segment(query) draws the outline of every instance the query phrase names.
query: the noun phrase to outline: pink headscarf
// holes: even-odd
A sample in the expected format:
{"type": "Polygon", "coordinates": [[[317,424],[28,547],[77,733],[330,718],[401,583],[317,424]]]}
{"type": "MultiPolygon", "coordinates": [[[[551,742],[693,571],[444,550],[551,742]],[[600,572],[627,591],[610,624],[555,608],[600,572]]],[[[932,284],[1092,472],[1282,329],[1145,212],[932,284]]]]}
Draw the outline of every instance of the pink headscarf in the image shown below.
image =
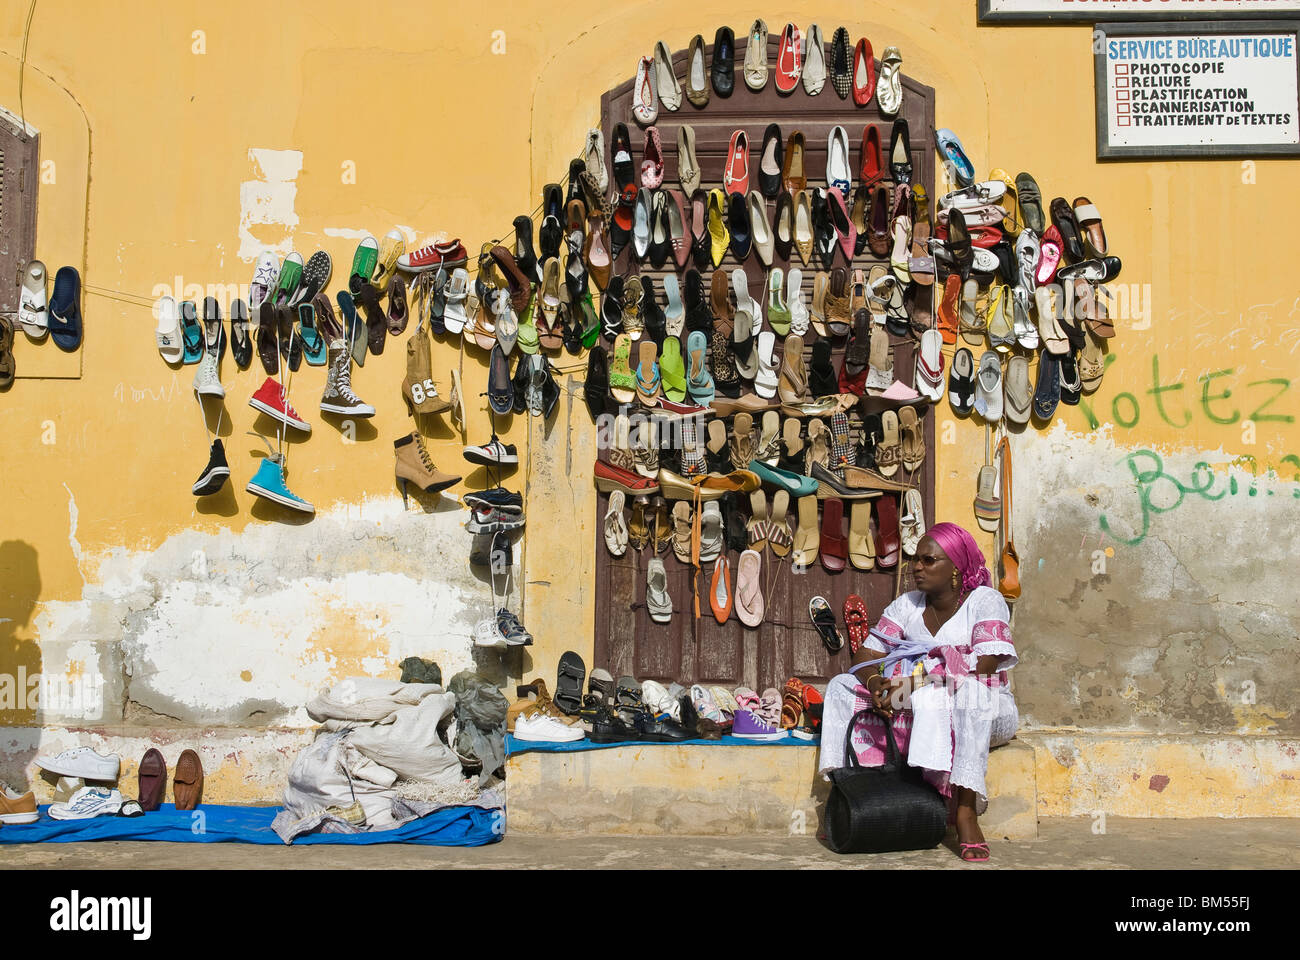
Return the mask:
{"type": "Polygon", "coordinates": [[[970,533],[958,525],[941,521],[930,528],[926,535],[936,542],[961,575],[961,591],[964,595],[979,586],[992,586],[992,577],[985,563],[985,558],[970,533]]]}

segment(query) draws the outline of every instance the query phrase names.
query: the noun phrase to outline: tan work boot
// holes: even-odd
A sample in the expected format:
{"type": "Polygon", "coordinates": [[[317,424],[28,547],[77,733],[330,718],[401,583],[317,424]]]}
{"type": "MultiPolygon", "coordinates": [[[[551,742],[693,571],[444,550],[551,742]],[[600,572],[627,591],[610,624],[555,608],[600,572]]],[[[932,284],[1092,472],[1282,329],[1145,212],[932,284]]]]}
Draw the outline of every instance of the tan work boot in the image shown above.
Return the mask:
{"type": "Polygon", "coordinates": [[[402,385],[402,392],[413,412],[430,414],[443,412],[451,407],[451,403],[439,396],[432,378],[430,337],[426,328],[419,325],[407,342],[407,373],[402,385]]]}
{"type": "Polygon", "coordinates": [[[460,482],[461,477],[443,473],[436,468],[419,433],[414,432],[394,442],[396,462],[395,468],[396,478],[401,484],[405,506],[407,494],[407,483],[412,482],[425,492],[438,491],[460,482]]]}

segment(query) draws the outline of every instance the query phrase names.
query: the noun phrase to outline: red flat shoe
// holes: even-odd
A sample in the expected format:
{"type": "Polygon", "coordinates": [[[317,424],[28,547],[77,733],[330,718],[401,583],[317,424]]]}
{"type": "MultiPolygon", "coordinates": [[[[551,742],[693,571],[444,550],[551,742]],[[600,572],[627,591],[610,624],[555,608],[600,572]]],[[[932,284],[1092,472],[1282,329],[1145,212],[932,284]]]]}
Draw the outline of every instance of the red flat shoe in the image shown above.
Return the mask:
{"type": "Polygon", "coordinates": [[[872,46],[869,40],[864,37],[859,40],[855,49],[853,67],[853,99],[858,106],[863,107],[868,105],[874,94],[876,83],[876,72],[872,46]]]}
{"type": "MultiPolygon", "coordinates": [[[[840,572],[845,569],[848,555],[848,545],[843,529],[843,502],[836,498],[831,498],[824,501],[823,510],[823,520],[819,552],[822,565],[830,573],[840,572]]],[[[896,540],[897,538],[897,526],[895,522],[896,540]]]]}
{"type": "Polygon", "coordinates": [[[743,130],[735,130],[731,136],[728,155],[723,180],[724,193],[747,195],[749,187],[748,146],[747,136],[743,130]]]}
{"type": "Polygon", "coordinates": [[[869,633],[869,614],[864,600],[858,594],[852,594],[845,600],[843,615],[848,635],[850,652],[855,653],[868,641],[869,633]]]}
{"type": "Polygon", "coordinates": [[[950,273],[945,283],[943,295],[940,301],[937,313],[938,317],[937,326],[944,344],[955,344],[960,327],[958,312],[958,301],[960,296],[961,280],[957,273],[950,273]]]}
{"type": "Polygon", "coordinates": [[[775,86],[779,93],[788,94],[798,86],[802,71],[802,50],[801,33],[798,27],[788,22],[782,33],[776,64],[775,86]]]}
{"type": "Polygon", "coordinates": [[[897,503],[893,494],[885,493],[875,501],[877,521],[876,530],[876,567],[881,568],[892,568],[897,566],[901,549],[901,541],[899,532],[897,503]]]}
{"type": "Polygon", "coordinates": [[[804,684],[802,690],[802,697],[804,708],[805,722],[810,721],[814,731],[819,730],[823,711],[824,699],[817,689],[810,684],[804,684]]]}
{"type": "Polygon", "coordinates": [[[867,187],[871,187],[885,179],[885,174],[881,149],[879,129],[873,124],[868,124],[864,128],[861,146],[861,163],[860,170],[862,183],[867,187]]]}

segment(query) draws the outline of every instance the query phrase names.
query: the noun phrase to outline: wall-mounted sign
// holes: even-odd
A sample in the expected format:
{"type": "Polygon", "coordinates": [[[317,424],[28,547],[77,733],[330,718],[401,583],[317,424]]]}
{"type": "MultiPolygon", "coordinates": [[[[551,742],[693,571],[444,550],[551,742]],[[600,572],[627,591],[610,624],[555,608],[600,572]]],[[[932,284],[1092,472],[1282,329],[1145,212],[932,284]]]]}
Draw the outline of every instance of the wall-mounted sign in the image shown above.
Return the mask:
{"type": "Polygon", "coordinates": [[[1028,23],[1032,22],[1091,23],[1111,21],[1178,20],[1216,18],[1259,18],[1300,17],[1300,0],[978,0],[978,18],[980,23],[1028,23]]]}
{"type": "Polygon", "coordinates": [[[1098,159],[1300,155],[1300,21],[1185,22],[1156,24],[1122,23],[1099,26],[1094,33],[1097,152],[1098,159]]]}

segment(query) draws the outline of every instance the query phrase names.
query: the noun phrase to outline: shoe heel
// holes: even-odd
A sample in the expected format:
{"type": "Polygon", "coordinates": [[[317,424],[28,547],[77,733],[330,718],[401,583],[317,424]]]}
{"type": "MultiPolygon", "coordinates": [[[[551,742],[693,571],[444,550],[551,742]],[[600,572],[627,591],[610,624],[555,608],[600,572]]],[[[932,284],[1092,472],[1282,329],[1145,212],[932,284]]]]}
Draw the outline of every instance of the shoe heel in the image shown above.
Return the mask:
{"type": "Polygon", "coordinates": [[[408,492],[407,488],[408,482],[405,478],[399,478],[399,481],[403,498],[404,510],[408,508],[408,492]]]}

